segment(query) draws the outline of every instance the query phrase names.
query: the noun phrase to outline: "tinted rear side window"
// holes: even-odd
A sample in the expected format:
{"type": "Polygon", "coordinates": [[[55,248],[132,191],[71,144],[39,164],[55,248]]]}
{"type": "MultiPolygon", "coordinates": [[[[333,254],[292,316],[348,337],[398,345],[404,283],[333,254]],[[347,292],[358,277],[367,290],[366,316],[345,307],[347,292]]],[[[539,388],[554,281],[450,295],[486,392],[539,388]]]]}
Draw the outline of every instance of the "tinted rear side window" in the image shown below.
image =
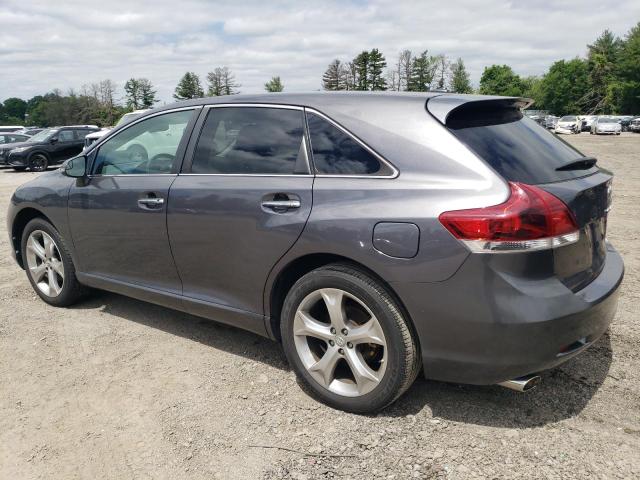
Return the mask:
{"type": "Polygon", "coordinates": [[[389,167],[381,163],[375,156],[347,134],[320,116],[309,113],[307,119],[315,169],[318,174],[355,175],[392,175],[392,171],[389,167]]]}
{"type": "Polygon", "coordinates": [[[556,169],[584,157],[582,153],[557,136],[523,115],[518,109],[464,106],[453,111],[447,119],[446,124],[450,131],[507,180],[535,184],[556,182],[584,176],[597,171],[597,166],[587,170],[573,170],[557,171],[556,169]]]}
{"type": "Polygon", "coordinates": [[[223,107],[210,109],[200,135],[192,164],[192,172],[197,173],[222,174],[283,174],[308,173],[303,141],[304,131],[302,110],[254,107],[223,107]]]}

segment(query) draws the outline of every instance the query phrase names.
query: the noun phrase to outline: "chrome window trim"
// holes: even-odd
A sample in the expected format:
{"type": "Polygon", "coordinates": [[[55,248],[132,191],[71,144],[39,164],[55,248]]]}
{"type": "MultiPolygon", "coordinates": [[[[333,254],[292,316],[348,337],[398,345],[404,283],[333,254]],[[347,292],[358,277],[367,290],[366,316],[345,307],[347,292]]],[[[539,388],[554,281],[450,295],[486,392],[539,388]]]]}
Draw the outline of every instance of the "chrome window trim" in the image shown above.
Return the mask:
{"type": "Polygon", "coordinates": [[[217,108],[240,107],[271,108],[283,109],[296,110],[302,111],[306,108],[302,106],[270,103],[242,103],[221,103],[204,105],[205,109],[217,108]]]}
{"type": "Polygon", "coordinates": [[[250,174],[232,173],[228,174],[216,173],[180,173],[179,176],[210,176],[233,177],[284,177],[307,178],[314,178],[314,175],[310,174],[250,174]]]}
{"type": "MultiPolygon", "coordinates": [[[[160,115],[173,113],[181,111],[194,110],[194,111],[202,108],[201,104],[195,106],[183,107],[155,112],[153,114],[145,115],[136,119],[131,122],[124,125],[121,130],[119,130],[118,135],[137,123],[160,115]]],[[[177,173],[155,174],[142,173],[140,174],[108,174],[104,175],[100,174],[93,174],[86,176],[89,178],[116,177],[140,177],[141,175],[148,176],[166,176],[168,175],[177,176],[177,173]]],[[[90,144],[88,149],[82,153],[86,157],[94,153],[95,150],[112,137],[110,137],[111,130],[107,134],[90,144]]],[[[93,169],[93,162],[92,160],[91,165],[91,169],[93,169]]]]}
{"type": "MultiPolygon", "coordinates": [[[[313,108],[304,107],[304,110],[320,117],[347,135],[371,154],[379,161],[388,167],[392,170],[392,174],[388,175],[377,175],[373,174],[367,175],[331,174],[323,174],[317,173],[314,175],[318,178],[356,178],[379,179],[393,179],[398,177],[400,172],[394,165],[383,157],[352,133],[335,121],[326,115],[313,108]]],[[[313,148],[311,144],[311,152],[313,148]]]]}

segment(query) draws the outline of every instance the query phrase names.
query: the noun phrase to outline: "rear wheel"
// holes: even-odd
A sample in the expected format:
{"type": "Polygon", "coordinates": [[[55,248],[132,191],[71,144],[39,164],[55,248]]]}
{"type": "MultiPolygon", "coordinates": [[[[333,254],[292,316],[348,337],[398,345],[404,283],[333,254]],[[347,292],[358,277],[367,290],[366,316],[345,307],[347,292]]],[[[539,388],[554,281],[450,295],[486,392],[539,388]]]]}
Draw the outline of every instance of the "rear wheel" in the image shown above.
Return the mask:
{"type": "Polygon", "coordinates": [[[287,295],[282,312],[281,333],[284,350],[303,387],[314,397],[335,408],[356,413],[370,413],[381,409],[393,402],[412,384],[419,371],[420,359],[413,333],[400,308],[382,285],[363,272],[343,264],[333,264],[310,272],[298,280],[287,295]]]}
{"type": "Polygon", "coordinates": [[[42,153],[34,153],[29,159],[29,167],[31,171],[38,172],[45,171],[48,166],[48,159],[46,155],[42,153]]]}
{"type": "Polygon", "coordinates": [[[77,280],[73,263],[68,250],[62,238],[55,228],[44,219],[37,218],[30,221],[23,232],[21,248],[24,265],[28,278],[34,290],[46,303],[60,307],[72,305],[84,295],[85,289],[77,280]]]}

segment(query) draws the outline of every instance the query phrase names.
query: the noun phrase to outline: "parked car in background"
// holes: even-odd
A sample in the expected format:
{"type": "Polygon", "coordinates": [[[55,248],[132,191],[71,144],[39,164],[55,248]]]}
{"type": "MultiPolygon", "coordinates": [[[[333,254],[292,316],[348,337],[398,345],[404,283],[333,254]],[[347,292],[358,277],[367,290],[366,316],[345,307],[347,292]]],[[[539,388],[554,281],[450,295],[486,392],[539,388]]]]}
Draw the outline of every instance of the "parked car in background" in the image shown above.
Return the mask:
{"type": "Polygon", "coordinates": [[[590,131],[592,125],[595,120],[596,120],[597,116],[595,115],[586,115],[580,117],[581,119],[581,131],[590,131]]]}
{"type": "Polygon", "coordinates": [[[554,130],[556,126],[559,119],[559,117],[551,115],[546,117],[545,116],[545,121],[544,125],[547,129],[554,130]]]}
{"type": "Polygon", "coordinates": [[[274,95],[239,95],[192,100],[159,108],[119,128],[57,170],[37,177],[14,192],[7,216],[12,252],[40,299],[62,308],[76,303],[89,287],[106,289],[240,327],[280,341],[293,370],[308,392],[335,408],[364,414],[385,408],[407,390],[421,370],[428,378],[459,383],[496,384],[524,392],[540,379],[536,374],[578,355],[600,338],[614,317],[624,270],[622,258],[605,238],[613,175],[522,114],[528,99],[448,94],[282,94],[274,95]]]}
{"type": "Polygon", "coordinates": [[[611,134],[620,135],[622,129],[621,125],[617,119],[613,117],[605,116],[599,116],[594,122],[591,129],[590,134],[611,134]]]}
{"type": "Polygon", "coordinates": [[[12,149],[3,156],[3,162],[17,170],[45,171],[48,166],[58,164],[80,153],[84,145],[84,135],[99,130],[97,126],[91,125],[76,125],[51,128],[46,129],[21,143],[12,144],[12,149]]]}
{"type": "Polygon", "coordinates": [[[16,132],[23,129],[25,128],[22,126],[0,126],[0,132],[16,132]]]}
{"type": "Polygon", "coordinates": [[[621,127],[622,132],[629,131],[630,122],[634,117],[630,115],[622,115],[615,118],[619,121],[621,127]]]}
{"type": "MultiPolygon", "coordinates": [[[[131,112],[125,113],[116,124],[113,128],[120,126],[130,122],[137,118],[143,114],[149,111],[151,109],[139,109],[131,112]]],[[[84,147],[87,148],[96,141],[105,136],[112,128],[103,128],[99,131],[90,133],[85,138],[84,143],[84,147]]]]}
{"type": "Polygon", "coordinates": [[[6,144],[17,143],[27,141],[30,137],[26,135],[18,133],[8,132],[0,132],[0,144],[6,144]]]}
{"type": "Polygon", "coordinates": [[[15,133],[18,133],[29,136],[32,136],[44,130],[44,128],[30,127],[26,127],[21,130],[20,130],[15,133]]]}
{"type": "Polygon", "coordinates": [[[629,131],[636,133],[640,133],[640,117],[636,117],[631,120],[629,127],[629,131]]]}
{"type": "Polygon", "coordinates": [[[577,116],[571,115],[567,116],[564,116],[559,119],[555,127],[554,132],[559,133],[576,134],[581,132],[581,123],[577,116]]]}

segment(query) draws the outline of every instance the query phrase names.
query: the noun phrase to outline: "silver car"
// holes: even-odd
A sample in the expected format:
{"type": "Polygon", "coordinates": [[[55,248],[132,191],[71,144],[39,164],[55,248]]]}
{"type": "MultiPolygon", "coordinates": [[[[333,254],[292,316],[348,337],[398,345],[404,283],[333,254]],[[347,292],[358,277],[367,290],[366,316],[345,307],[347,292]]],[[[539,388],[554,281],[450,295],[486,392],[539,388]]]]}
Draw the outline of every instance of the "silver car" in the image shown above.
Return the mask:
{"type": "Polygon", "coordinates": [[[598,135],[603,134],[611,134],[620,135],[622,130],[620,122],[615,118],[603,116],[599,116],[592,124],[590,133],[598,135]]]}
{"type": "Polygon", "coordinates": [[[577,116],[571,115],[561,117],[559,120],[558,120],[554,129],[554,133],[576,134],[581,132],[581,120],[577,116]]]}

